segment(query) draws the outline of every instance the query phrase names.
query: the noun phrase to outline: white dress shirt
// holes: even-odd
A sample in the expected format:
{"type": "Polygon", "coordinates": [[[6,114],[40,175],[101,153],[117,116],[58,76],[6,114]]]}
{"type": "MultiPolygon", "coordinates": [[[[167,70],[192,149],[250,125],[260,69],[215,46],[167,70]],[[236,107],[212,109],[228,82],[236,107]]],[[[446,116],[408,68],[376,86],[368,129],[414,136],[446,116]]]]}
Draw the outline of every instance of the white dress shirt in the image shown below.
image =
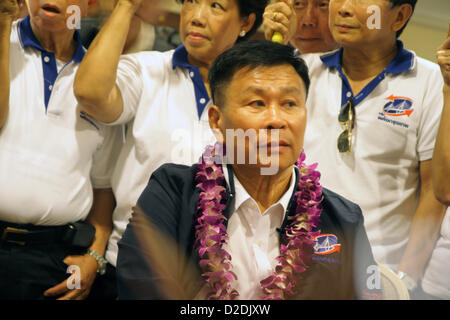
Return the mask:
{"type": "MultiPolygon", "coordinates": [[[[265,212],[261,212],[256,202],[248,193],[239,181],[234,175],[235,191],[235,205],[228,223],[227,232],[229,236],[229,240],[227,244],[224,248],[231,256],[232,270],[237,276],[237,280],[231,286],[239,292],[238,299],[247,300],[261,300],[262,292],[260,281],[273,274],[277,263],[276,258],[280,253],[279,233],[276,229],[281,227],[290,199],[294,190],[295,178],[295,170],[293,169],[292,176],[288,190],[283,194],[279,201],[268,208],[265,212]]],[[[229,183],[228,171],[224,168],[225,180],[229,183]]]]}

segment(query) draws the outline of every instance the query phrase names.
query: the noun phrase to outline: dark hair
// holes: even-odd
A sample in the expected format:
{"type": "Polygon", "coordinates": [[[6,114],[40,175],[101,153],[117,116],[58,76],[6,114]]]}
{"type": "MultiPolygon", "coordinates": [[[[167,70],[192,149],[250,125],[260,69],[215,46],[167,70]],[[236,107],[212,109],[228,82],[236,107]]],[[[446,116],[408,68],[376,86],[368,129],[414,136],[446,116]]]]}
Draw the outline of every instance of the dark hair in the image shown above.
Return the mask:
{"type": "Polygon", "coordinates": [[[224,92],[231,81],[235,73],[241,69],[248,67],[252,69],[259,67],[266,67],[284,65],[291,65],[299,75],[303,81],[307,94],[309,89],[310,81],[308,73],[308,69],[304,61],[297,55],[292,47],[264,40],[249,40],[237,44],[220,55],[215,61],[209,71],[208,79],[211,91],[213,102],[220,107],[224,106],[224,92]]]}
{"type": "MultiPolygon", "coordinates": [[[[417,0],[390,0],[392,7],[393,8],[399,6],[403,4],[408,4],[412,6],[412,13],[414,12],[415,6],[417,2],[417,0]]],[[[407,25],[411,17],[410,17],[403,27],[399,30],[397,31],[396,35],[397,39],[401,34],[407,25]]],[[[412,17],[412,14],[411,15],[412,17]]]]}
{"type": "MultiPolygon", "coordinates": [[[[246,18],[253,12],[256,16],[255,22],[252,28],[247,33],[244,37],[239,37],[237,42],[243,41],[241,40],[246,40],[256,33],[256,32],[261,25],[263,21],[263,14],[265,9],[269,2],[269,0],[236,0],[238,5],[241,18],[246,18]]],[[[174,0],[177,2],[183,4],[185,0],[174,0]]]]}

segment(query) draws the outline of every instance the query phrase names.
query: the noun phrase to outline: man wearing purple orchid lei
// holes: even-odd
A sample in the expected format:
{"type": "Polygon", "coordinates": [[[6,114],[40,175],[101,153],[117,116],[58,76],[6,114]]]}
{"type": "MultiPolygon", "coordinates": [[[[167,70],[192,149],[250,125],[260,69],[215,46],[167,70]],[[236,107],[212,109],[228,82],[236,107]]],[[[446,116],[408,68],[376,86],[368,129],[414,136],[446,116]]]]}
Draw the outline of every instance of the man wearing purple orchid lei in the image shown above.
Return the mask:
{"type": "Polygon", "coordinates": [[[155,171],[140,198],[119,246],[118,265],[117,264],[119,299],[216,299],[225,300],[244,299],[248,300],[313,299],[380,299],[382,290],[379,272],[365,232],[361,210],[357,205],[320,186],[317,165],[304,164],[303,141],[306,124],[306,112],[305,103],[309,85],[308,68],[290,47],[265,41],[247,41],[230,49],[218,57],[208,75],[214,105],[209,111],[209,123],[217,139],[217,145],[208,147],[199,162],[191,166],[165,164],[155,171]]]}

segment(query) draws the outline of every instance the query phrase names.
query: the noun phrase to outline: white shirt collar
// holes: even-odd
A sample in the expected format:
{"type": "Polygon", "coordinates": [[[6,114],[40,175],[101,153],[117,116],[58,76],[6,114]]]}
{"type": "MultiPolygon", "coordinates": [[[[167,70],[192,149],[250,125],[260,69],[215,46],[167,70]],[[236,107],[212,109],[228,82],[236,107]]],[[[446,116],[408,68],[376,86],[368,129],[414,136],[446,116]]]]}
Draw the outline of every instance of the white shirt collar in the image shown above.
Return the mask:
{"type": "MultiPolygon", "coordinates": [[[[242,185],[236,176],[234,174],[235,199],[234,208],[229,212],[233,212],[238,210],[241,205],[248,201],[252,201],[256,202],[248,193],[242,185]]],[[[283,194],[281,198],[264,212],[263,215],[267,213],[270,209],[278,205],[282,206],[284,213],[287,210],[292,194],[294,190],[296,178],[295,168],[293,166],[292,170],[292,174],[289,187],[287,191],[283,194]]],[[[228,187],[230,188],[229,177],[227,167],[223,163],[222,167],[225,179],[228,187]]]]}

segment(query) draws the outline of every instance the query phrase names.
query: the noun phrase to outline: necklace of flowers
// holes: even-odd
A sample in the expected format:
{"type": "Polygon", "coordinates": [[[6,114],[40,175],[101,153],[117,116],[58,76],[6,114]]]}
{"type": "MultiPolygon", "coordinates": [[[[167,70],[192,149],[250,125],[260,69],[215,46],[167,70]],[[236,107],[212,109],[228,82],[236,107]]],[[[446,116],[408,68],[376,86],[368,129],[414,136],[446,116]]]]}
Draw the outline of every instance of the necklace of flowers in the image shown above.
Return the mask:
{"type": "MultiPolygon", "coordinates": [[[[228,242],[228,235],[224,222],[227,218],[223,215],[227,196],[222,168],[221,163],[222,158],[212,155],[214,149],[221,148],[217,143],[215,147],[208,145],[197,167],[196,181],[197,187],[201,190],[198,203],[196,222],[196,240],[193,248],[198,252],[200,259],[199,265],[203,273],[204,280],[207,284],[209,290],[205,299],[234,300],[240,295],[232,286],[232,282],[238,278],[231,270],[231,255],[222,247],[228,242]]],[[[280,248],[280,254],[276,259],[278,263],[273,274],[260,282],[263,300],[282,300],[294,295],[297,284],[301,279],[301,275],[310,263],[315,243],[314,239],[320,232],[312,232],[320,223],[322,188],[319,183],[320,173],[316,170],[317,164],[309,166],[304,164],[305,156],[303,151],[296,163],[300,171],[300,175],[292,210],[295,210],[295,214],[288,216],[288,224],[283,235],[280,248]]]]}

